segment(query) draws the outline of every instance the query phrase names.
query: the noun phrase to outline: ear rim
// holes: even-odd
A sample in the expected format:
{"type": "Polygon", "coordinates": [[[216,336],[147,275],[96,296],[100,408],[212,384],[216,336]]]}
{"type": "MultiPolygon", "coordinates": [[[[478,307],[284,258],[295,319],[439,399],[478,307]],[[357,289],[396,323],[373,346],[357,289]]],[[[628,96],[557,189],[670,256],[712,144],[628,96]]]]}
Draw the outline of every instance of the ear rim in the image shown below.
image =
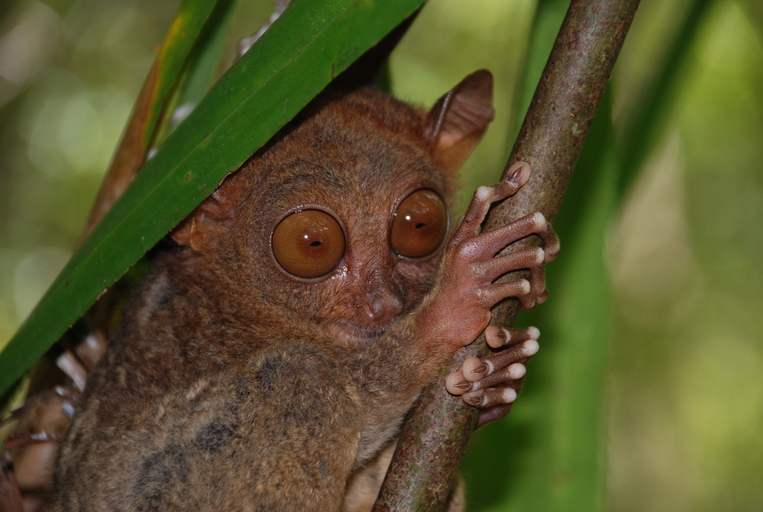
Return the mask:
{"type": "Polygon", "coordinates": [[[452,89],[437,101],[427,115],[424,134],[432,149],[433,156],[442,163],[450,174],[455,174],[475,148],[484,134],[489,123],[494,119],[493,98],[493,75],[488,69],[480,69],[468,75],[452,89]],[[444,132],[449,115],[465,120],[462,114],[466,114],[468,130],[461,132],[444,132]]]}
{"type": "Polygon", "coordinates": [[[210,232],[215,230],[219,224],[233,217],[233,209],[231,205],[232,194],[226,185],[230,182],[226,180],[187,217],[171,230],[170,236],[179,246],[188,247],[196,252],[201,253],[207,252],[209,244],[205,242],[210,232]]]}

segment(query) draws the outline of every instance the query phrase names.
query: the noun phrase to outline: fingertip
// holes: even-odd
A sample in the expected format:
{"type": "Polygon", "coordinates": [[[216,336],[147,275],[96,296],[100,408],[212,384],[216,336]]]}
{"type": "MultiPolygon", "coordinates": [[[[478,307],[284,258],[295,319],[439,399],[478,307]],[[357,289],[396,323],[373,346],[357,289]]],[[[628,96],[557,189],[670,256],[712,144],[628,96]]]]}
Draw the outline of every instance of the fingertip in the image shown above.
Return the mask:
{"type": "Polygon", "coordinates": [[[538,352],[539,348],[539,344],[537,340],[533,339],[530,339],[524,342],[523,350],[523,354],[529,357],[530,356],[534,355],[538,352]]]}
{"type": "Polygon", "coordinates": [[[508,369],[508,378],[515,380],[522,378],[526,373],[526,368],[523,364],[519,363],[515,363],[510,365],[508,369]]]}
{"type": "Polygon", "coordinates": [[[511,388],[507,388],[503,390],[502,395],[502,401],[507,404],[512,403],[516,400],[517,396],[517,392],[513,389],[511,388]]]}
{"type": "Polygon", "coordinates": [[[493,364],[487,359],[482,359],[475,357],[469,357],[464,362],[462,366],[463,377],[467,380],[473,382],[477,381],[492,373],[494,369],[493,364]]]}
{"type": "Polygon", "coordinates": [[[505,345],[511,341],[510,333],[507,330],[500,327],[491,325],[486,328],[484,332],[486,341],[489,346],[493,348],[499,348],[505,345]]]}
{"type": "Polygon", "coordinates": [[[471,384],[464,379],[462,372],[453,372],[446,377],[446,389],[450,394],[458,396],[462,395],[471,389],[471,384]]]}

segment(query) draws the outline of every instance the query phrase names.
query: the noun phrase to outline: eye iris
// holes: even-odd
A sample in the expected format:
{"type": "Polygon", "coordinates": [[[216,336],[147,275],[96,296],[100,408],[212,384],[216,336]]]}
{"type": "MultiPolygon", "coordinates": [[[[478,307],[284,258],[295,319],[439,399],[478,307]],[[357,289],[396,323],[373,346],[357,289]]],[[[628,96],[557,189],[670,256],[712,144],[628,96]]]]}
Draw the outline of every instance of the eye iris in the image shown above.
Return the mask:
{"type": "Polygon", "coordinates": [[[334,269],[342,259],[345,249],[345,239],[342,229],[338,223],[331,215],[319,210],[302,210],[291,214],[282,220],[275,229],[272,236],[272,247],[276,259],[285,270],[297,276],[309,278],[322,276],[334,269]]]}
{"type": "Polygon", "coordinates": [[[393,221],[391,236],[391,246],[396,253],[402,256],[416,258],[425,256],[436,250],[440,245],[445,235],[447,228],[447,214],[444,202],[436,192],[428,189],[423,189],[414,192],[405,198],[399,205],[393,221]]]}

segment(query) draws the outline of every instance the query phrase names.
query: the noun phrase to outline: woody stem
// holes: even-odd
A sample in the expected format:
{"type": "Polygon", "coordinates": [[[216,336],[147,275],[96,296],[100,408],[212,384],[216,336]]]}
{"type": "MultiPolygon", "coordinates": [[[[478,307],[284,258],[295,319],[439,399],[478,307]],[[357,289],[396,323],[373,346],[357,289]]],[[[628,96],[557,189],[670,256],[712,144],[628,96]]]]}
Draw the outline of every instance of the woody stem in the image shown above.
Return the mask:
{"type": "MultiPolygon", "coordinates": [[[[523,215],[539,211],[549,219],[554,219],[625,38],[640,0],[572,0],[506,167],[518,161],[527,161],[532,167],[532,179],[509,201],[494,209],[488,217],[485,230],[496,229],[523,215]]],[[[373,511],[445,511],[464,450],[479,412],[447,393],[442,380],[425,390],[418,405],[404,426],[396,453],[373,511]]],[[[494,323],[512,326],[519,308],[517,300],[508,300],[493,311],[494,323]]],[[[481,337],[477,342],[459,352],[451,369],[443,369],[443,376],[459,367],[464,358],[483,355],[488,351],[481,337]]],[[[522,249],[522,244],[512,244],[511,250],[522,249]]]]}

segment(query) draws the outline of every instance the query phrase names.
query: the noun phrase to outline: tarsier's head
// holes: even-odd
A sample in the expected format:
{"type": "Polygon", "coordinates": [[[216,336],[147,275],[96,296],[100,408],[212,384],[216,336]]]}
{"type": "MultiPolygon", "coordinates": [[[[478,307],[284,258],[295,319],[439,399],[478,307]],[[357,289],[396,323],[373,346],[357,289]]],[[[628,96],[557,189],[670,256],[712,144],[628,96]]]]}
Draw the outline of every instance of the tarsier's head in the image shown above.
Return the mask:
{"type": "Polygon", "coordinates": [[[492,117],[492,77],[488,71],[477,71],[443,96],[427,114],[371,88],[320,98],[277,139],[232,175],[171,234],[184,250],[190,267],[211,274],[237,302],[240,314],[271,325],[288,315],[288,323],[354,348],[372,342],[395,321],[412,310],[434,284],[449,229],[448,205],[457,171],[479,141],[492,117]]]}

